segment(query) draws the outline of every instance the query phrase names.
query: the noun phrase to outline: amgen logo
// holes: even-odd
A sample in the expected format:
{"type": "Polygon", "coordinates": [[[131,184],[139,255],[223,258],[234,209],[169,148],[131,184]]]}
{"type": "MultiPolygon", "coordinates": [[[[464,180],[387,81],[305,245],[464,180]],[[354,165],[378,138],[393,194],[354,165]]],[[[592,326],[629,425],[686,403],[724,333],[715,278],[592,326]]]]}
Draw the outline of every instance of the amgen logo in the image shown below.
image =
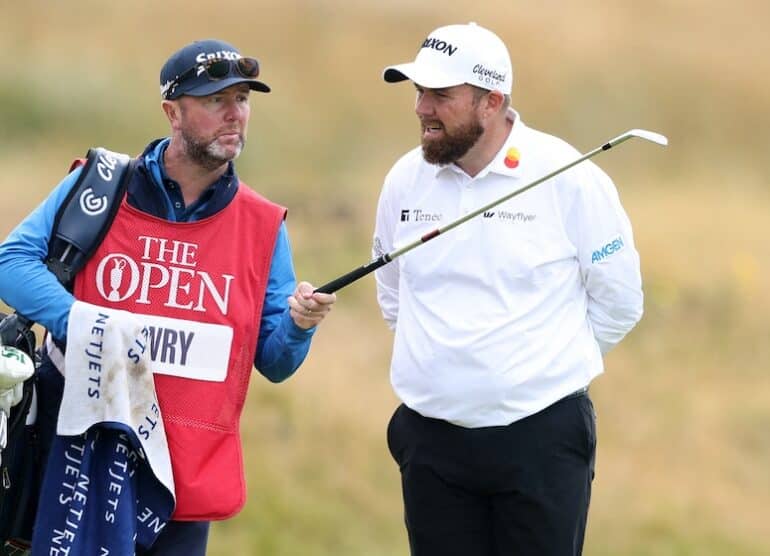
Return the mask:
{"type": "Polygon", "coordinates": [[[600,249],[593,251],[591,260],[592,264],[603,261],[604,260],[623,249],[624,244],[622,236],[618,236],[618,237],[607,243],[600,249]]]}

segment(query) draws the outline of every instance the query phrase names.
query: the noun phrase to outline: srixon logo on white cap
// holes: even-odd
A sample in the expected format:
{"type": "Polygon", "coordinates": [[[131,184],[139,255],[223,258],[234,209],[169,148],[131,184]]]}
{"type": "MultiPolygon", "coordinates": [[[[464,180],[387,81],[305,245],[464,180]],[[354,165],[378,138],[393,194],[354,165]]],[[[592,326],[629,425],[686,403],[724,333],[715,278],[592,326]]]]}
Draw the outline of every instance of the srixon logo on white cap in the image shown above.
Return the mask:
{"type": "Polygon", "coordinates": [[[443,40],[437,38],[429,37],[424,42],[421,48],[430,48],[446,54],[451,56],[457,51],[458,47],[454,46],[447,42],[443,40]]]}

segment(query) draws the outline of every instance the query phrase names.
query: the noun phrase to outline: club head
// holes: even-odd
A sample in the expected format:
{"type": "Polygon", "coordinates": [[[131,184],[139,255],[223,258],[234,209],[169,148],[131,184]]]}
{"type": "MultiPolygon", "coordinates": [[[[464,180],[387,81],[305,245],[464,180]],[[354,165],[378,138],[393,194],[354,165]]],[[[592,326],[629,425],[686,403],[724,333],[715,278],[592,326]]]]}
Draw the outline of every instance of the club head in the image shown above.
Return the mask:
{"type": "Polygon", "coordinates": [[[668,140],[664,135],[654,132],[646,130],[640,129],[633,129],[628,132],[628,136],[629,135],[650,141],[659,145],[663,146],[667,146],[668,140]]]}

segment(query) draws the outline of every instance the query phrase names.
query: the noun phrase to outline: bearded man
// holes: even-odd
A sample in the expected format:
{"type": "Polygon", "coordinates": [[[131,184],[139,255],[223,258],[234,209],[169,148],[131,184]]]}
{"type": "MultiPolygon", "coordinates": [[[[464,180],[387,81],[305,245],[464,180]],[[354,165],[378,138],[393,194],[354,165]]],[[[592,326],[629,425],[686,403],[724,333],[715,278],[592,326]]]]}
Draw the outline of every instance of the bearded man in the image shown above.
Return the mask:
{"type": "MultiPolygon", "coordinates": [[[[406,525],[412,556],[577,555],[582,551],[594,469],[596,434],[594,408],[588,394],[589,383],[604,370],[602,356],[625,336],[642,316],[641,270],[629,221],[611,179],[592,162],[585,162],[506,202],[376,271],[378,301],[387,324],[395,331],[391,370],[391,383],[401,402],[388,425],[388,445],[401,473],[406,525]],[[602,250],[610,242],[618,249],[602,250]]],[[[473,23],[437,28],[424,40],[415,61],[385,68],[385,82],[413,81],[416,91],[415,111],[420,123],[421,144],[398,160],[386,177],[377,208],[373,255],[376,259],[572,161],[580,154],[564,141],[528,127],[511,107],[512,69],[506,45],[492,32],[473,23]]]]}
{"type": "MultiPolygon", "coordinates": [[[[336,298],[333,294],[314,293],[312,284],[296,281],[285,220],[286,209],[267,200],[240,181],[233,164],[245,145],[251,110],[251,92],[268,93],[271,88],[260,80],[260,64],[222,40],[207,39],[187,44],[169,57],[160,70],[160,104],[170,126],[169,136],[153,140],[135,160],[116,216],[97,250],[75,278],[71,292],[61,284],[45,264],[57,215],[84,172],[78,163],[40,206],[24,219],[0,246],[0,297],[21,314],[46,328],[49,335],[38,372],[38,431],[47,463],[44,484],[60,485],[75,468],[52,465],[62,453],[61,436],[54,437],[66,379],[60,369],[69,333],[85,326],[71,318],[74,306],[80,302],[137,314],[148,330],[163,331],[163,348],[154,350],[152,370],[170,454],[176,501],[170,521],[153,528],[151,546],[144,546],[132,532],[136,521],[150,522],[144,514],[123,525],[127,540],[120,554],[203,556],[206,552],[210,521],[228,519],[242,510],[246,494],[239,425],[252,367],[273,383],[287,380],[306,358],[316,326],[327,316],[336,298]],[[102,273],[100,263],[113,260],[112,272],[102,273]],[[169,366],[169,359],[184,351],[177,364],[169,366]]],[[[41,504],[33,542],[34,554],[70,552],[71,546],[50,545],[65,540],[82,546],[106,526],[102,515],[83,521],[76,536],[45,534],[52,508],[41,504]]],[[[151,343],[158,346],[162,340],[156,335],[151,343]]]]}

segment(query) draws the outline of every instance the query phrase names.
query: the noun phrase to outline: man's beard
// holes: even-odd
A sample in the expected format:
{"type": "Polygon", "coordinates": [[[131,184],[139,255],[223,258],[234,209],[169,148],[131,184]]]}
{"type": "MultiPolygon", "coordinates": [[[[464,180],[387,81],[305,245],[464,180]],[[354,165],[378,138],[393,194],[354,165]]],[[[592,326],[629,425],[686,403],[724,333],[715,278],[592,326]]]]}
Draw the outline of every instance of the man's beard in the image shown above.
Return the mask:
{"type": "Polygon", "coordinates": [[[240,144],[233,156],[229,155],[224,147],[219,144],[216,139],[208,142],[190,134],[186,130],[182,130],[181,134],[184,144],[185,151],[188,158],[198,165],[208,170],[214,170],[239,156],[245,143],[245,137],[239,133],[240,144]]]}
{"type": "Polygon", "coordinates": [[[429,163],[434,164],[446,164],[453,163],[465,156],[483,134],[484,129],[477,119],[467,124],[464,124],[451,134],[444,128],[444,137],[440,139],[430,140],[423,137],[421,141],[424,159],[429,163]]]}

